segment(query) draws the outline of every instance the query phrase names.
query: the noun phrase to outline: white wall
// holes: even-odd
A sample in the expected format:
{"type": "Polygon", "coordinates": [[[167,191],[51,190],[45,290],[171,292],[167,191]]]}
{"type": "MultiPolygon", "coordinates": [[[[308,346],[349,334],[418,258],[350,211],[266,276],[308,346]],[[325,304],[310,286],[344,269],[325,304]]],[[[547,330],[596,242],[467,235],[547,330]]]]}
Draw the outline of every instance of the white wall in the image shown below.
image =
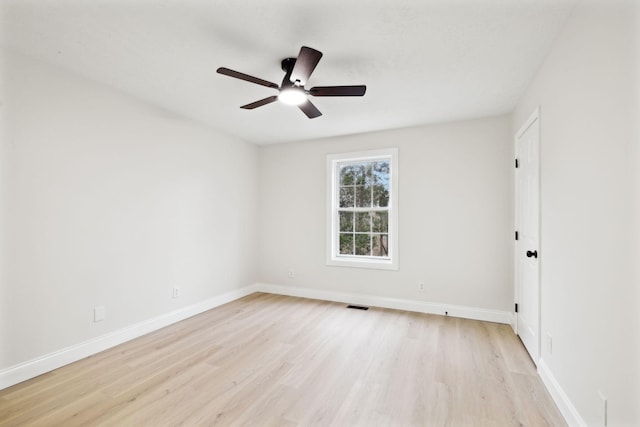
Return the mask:
{"type": "Polygon", "coordinates": [[[253,283],[255,279],[257,228],[256,223],[258,151],[256,147],[216,132],[53,67],[13,53],[5,52],[2,106],[7,135],[2,148],[7,156],[4,164],[7,215],[2,218],[7,228],[3,289],[2,323],[7,327],[0,346],[0,370],[86,340],[253,283]],[[106,306],[106,322],[93,323],[93,306],[106,306]],[[182,298],[171,299],[172,286],[181,286],[182,298]]]}
{"type": "Polygon", "coordinates": [[[511,127],[507,116],[466,122],[382,132],[299,143],[264,146],[260,148],[260,225],[259,278],[262,282],[307,288],[510,311],[513,303],[512,258],[513,220],[511,127]],[[326,266],[326,154],[356,151],[384,147],[399,147],[399,271],[387,271],[326,266]],[[418,292],[417,283],[425,280],[426,292],[418,292]],[[295,278],[287,278],[288,267],[295,268],[295,278]]]}
{"type": "Polygon", "coordinates": [[[640,354],[638,350],[640,331],[638,280],[638,183],[640,164],[637,154],[638,146],[637,71],[633,43],[638,34],[632,23],[631,2],[584,2],[577,7],[546,60],[515,111],[513,124],[516,129],[537,106],[541,107],[541,280],[542,335],[552,335],[552,355],[543,337],[542,359],[584,421],[591,426],[603,425],[603,405],[597,395],[600,390],[609,400],[609,426],[640,426],[640,354]]]}
{"type": "Polygon", "coordinates": [[[2,83],[2,77],[4,74],[4,62],[0,62],[0,347],[3,346],[6,328],[9,323],[7,316],[8,299],[5,293],[6,274],[5,251],[5,246],[6,242],[5,235],[5,196],[8,167],[6,160],[6,154],[8,147],[8,141],[6,131],[7,127],[6,114],[6,96],[5,98],[6,85],[2,83]]]}
{"type": "MultiPolygon", "coordinates": [[[[640,2],[635,2],[635,13],[632,14],[633,18],[632,23],[632,41],[634,49],[632,55],[635,62],[632,67],[632,75],[636,77],[632,83],[634,90],[634,100],[631,112],[631,123],[635,123],[635,129],[631,131],[635,142],[632,149],[634,156],[633,170],[635,171],[635,184],[632,195],[635,203],[633,212],[634,212],[635,227],[633,227],[634,233],[632,238],[634,246],[633,254],[636,260],[640,259],[640,138],[640,76],[640,41],[640,2]]],[[[636,360],[640,359],[640,262],[634,262],[635,266],[635,274],[634,278],[635,288],[635,296],[632,291],[629,298],[635,302],[635,308],[636,316],[635,323],[636,327],[631,329],[630,334],[630,341],[635,343],[635,348],[636,360]]],[[[640,395],[640,363],[636,363],[635,368],[631,370],[630,375],[632,379],[635,378],[635,389],[633,392],[636,396],[640,395]]],[[[640,424],[640,408],[636,405],[636,411],[635,418],[640,424]]]]}

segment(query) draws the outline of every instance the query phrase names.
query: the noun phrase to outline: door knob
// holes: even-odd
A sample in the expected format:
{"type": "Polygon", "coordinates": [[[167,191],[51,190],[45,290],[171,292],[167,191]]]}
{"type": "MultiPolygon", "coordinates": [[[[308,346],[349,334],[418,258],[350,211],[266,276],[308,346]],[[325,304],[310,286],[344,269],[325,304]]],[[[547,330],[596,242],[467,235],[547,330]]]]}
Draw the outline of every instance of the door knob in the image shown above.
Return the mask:
{"type": "Polygon", "coordinates": [[[532,257],[537,258],[538,254],[537,255],[537,250],[531,251],[528,250],[526,253],[527,258],[528,257],[532,257]]]}

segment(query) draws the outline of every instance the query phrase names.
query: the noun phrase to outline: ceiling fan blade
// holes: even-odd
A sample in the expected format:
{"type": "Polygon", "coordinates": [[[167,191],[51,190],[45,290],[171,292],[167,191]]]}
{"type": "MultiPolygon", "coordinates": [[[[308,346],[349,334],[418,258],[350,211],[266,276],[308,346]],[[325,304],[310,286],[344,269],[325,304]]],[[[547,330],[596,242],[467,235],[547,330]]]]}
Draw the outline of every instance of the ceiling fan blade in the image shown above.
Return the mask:
{"type": "Polygon", "coordinates": [[[273,102],[277,100],[279,96],[271,96],[261,100],[248,104],[242,106],[239,108],[246,109],[253,109],[273,102]]]}
{"type": "Polygon", "coordinates": [[[297,58],[290,77],[291,82],[299,81],[301,86],[305,85],[308,79],[322,57],[322,53],[314,49],[304,46],[300,50],[299,54],[297,58]]]}
{"type": "Polygon", "coordinates": [[[312,119],[320,116],[323,114],[308,100],[306,100],[303,104],[299,105],[299,108],[306,114],[308,118],[312,119]]]}
{"type": "Polygon", "coordinates": [[[320,86],[314,87],[309,90],[309,94],[316,96],[363,96],[366,91],[366,85],[353,85],[351,86],[320,86]]]}
{"type": "Polygon", "coordinates": [[[236,71],[223,67],[217,68],[217,73],[225,75],[246,81],[257,84],[272,88],[279,89],[278,85],[274,83],[255,77],[236,71]]]}

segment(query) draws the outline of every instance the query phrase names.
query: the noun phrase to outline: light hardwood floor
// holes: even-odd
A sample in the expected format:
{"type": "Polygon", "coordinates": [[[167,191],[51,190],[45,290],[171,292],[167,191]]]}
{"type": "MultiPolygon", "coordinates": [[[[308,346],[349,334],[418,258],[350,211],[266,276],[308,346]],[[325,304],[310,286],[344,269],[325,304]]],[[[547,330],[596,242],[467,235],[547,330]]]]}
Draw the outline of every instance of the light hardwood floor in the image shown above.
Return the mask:
{"type": "Polygon", "coordinates": [[[360,426],[560,426],[567,425],[536,374],[534,365],[508,325],[376,308],[363,311],[349,309],[343,304],[266,294],[254,294],[10,388],[0,391],[0,426],[92,426],[249,425],[292,426],[315,425],[360,426]]]}

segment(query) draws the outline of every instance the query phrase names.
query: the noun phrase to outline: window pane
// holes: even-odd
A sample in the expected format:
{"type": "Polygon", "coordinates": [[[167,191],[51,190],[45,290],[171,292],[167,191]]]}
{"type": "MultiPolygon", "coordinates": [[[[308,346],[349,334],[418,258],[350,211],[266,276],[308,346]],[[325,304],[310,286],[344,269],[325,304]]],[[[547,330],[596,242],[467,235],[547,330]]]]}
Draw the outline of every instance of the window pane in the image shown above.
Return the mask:
{"type": "Polygon", "coordinates": [[[350,255],[354,255],[354,247],[353,242],[354,244],[353,234],[349,233],[340,233],[340,254],[350,255]]]}
{"type": "Polygon", "coordinates": [[[372,206],[377,207],[387,207],[389,200],[389,193],[388,188],[386,188],[382,185],[373,185],[373,195],[372,206]]]}
{"type": "Polygon", "coordinates": [[[372,237],[372,256],[388,256],[388,234],[374,234],[372,237]]]}
{"type": "Polygon", "coordinates": [[[356,186],[356,207],[371,207],[371,186],[356,186]]]}
{"type": "Polygon", "coordinates": [[[362,183],[367,184],[368,187],[373,181],[373,162],[369,162],[365,164],[364,165],[363,173],[364,177],[364,182],[362,183]]]}
{"type": "Polygon", "coordinates": [[[357,170],[357,171],[355,183],[357,185],[362,185],[366,184],[367,180],[367,176],[371,176],[371,164],[369,163],[362,163],[357,165],[356,164],[357,170]]]}
{"type": "Polygon", "coordinates": [[[354,212],[339,212],[339,222],[340,232],[354,232],[354,212]]]}
{"type": "Polygon", "coordinates": [[[388,233],[388,212],[372,212],[372,232],[379,232],[388,233]]]}
{"type": "Polygon", "coordinates": [[[355,234],[355,255],[362,255],[369,256],[371,253],[371,239],[369,234],[355,234]]]}
{"type": "Polygon", "coordinates": [[[341,165],[340,168],[340,186],[354,185],[359,168],[355,165],[341,165]]]}
{"type": "Polygon", "coordinates": [[[358,232],[367,232],[367,233],[371,231],[371,216],[369,212],[356,212],[356,218],[355,231],[358,232]]]}
{"type": "Polygon", "coordinates": [[[372,163],[372,183],[380,184],[388,188],[389,182],[389,172],[390,170],[388,161],[380,161],[372,163]]]}
{"type": "Polygon", "coordinates": [[[348,207],[354,207],[354,200],[355,198],[354,187],[340,187],[340,194],[339,207],[343,208],[348,207]]]}

